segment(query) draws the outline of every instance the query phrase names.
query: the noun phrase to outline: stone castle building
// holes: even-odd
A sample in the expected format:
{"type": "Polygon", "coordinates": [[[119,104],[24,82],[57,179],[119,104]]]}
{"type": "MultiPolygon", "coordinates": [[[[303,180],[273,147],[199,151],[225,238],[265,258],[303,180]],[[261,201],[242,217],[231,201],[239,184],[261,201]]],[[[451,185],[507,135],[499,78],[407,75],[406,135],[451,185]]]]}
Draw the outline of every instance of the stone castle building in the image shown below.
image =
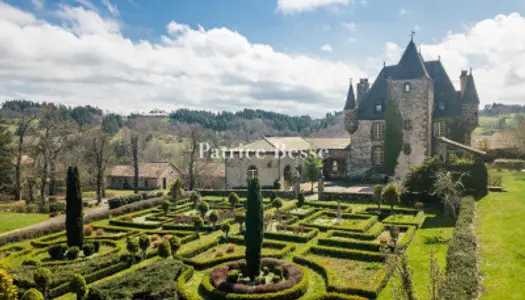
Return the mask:
{"type": "Polygon", "coordinates": [[[478,125],[478,112],[479,100],[472,72],[462,71],[460,75],[460,91],[456,90],[440,60],[424,61],[412,38],[397,65],[384,66],[371,87],[367,78],[361,79],[357,85],[357,97],[351,82],[344,109],[345,127],[352,137],[347,164],[347,177],[351,179],[370,180],[386,177],[383,166],[386,148],[384,148],[385,114],[386,107],[392,103],[396,104],[402,120],[403,149],[399,155],[394,177],[401,178],[406,174],[411,166],[421,163],[426,157],[443,152],[444,146],[441,141],[449,139],[470,146],[471,133],[478,125]]]}

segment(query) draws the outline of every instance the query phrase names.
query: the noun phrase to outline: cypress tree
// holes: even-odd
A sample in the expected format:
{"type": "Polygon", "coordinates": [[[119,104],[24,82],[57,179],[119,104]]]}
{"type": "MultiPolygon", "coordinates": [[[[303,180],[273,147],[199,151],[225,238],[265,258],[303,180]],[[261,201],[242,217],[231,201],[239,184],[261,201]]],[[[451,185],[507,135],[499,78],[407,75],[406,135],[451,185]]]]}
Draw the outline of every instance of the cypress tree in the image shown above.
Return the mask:
{"type": "Polygon", "coordinates": [[[77,167],[69,167],[67,175],[66,200],[66,227],[67,243],[69,247],[76,246],[81,248],[83,243],[83,211],[81,187],[80,186],[79,172],[77,167]]]}
{"type": "Polygon", "coordinates": [[[8,189],[13,186],[14,180],[13,182],[14,169],[12,161],[15,154],[14,153],[13,142],[12,137],[6,126],[2,123],[4,122],[0,116],[0,193],[8,189]]]}
{"type": "Polygon", "coordinates": [[[258,179],[254,178],[249,181],[248,186],[247,209],[245,221],[246,227],[245,233],[246,251],[246,260],[247,266],[245,275],[250,277],[252,281],[260,274],[261,264],[261,256],[263,240],[263,204],[260,185],[258,179]]]}

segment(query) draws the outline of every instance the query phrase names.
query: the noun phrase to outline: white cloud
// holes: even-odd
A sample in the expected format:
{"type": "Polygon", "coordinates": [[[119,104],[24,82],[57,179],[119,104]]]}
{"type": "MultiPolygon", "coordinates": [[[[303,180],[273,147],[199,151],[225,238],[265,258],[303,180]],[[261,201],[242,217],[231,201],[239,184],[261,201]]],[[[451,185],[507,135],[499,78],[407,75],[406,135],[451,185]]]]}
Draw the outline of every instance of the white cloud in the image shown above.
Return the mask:
{"type": "Polygon", "coordinates": [[[244,108],[258,108],[295,114],[309,114],[318,116],[343,107],[347,77],[361,78],[365,73],[356,66],[305,55],[279,52],[268,45],[251,43],[241,34],[226,28],[194,29],[174,21],[167,25],[167,32],[158,42],[130,40],[124,36],[115,20],[102,17],[96,12],[80,7],[61,6],[52,14],[60,19],[58,26],[0,1],[0,99],[24,98],[36,101],[51,101],[71,105],[89,104],[117,112],[149,111],[153,107],[170,110],[182,107],[212,110],[238,110],[244,108]]]}
{"type": "Polygon", "coordinates": [[[354,0],[277,0],[277,10],[284,13],[289,13],[305,11],[311,11],[324,6],[347,5],[354,0]]]}
{"type": "Polygon", "coordinates": [[[102,0],[102,2],[104,5],[108,10],[112,16],[116,16],[115,17],[120,15],[118,8],[116,5],[111,3],[110,0],[102,0]]]}
{"type": "MultiPolygon", "coordinates": [[[[423,57],[427,60],[434,60],[439,56],[456,88],[459,88],[459,77],[461,69],[473,68],[473,72],[480,99],[484,104],[496,102],[525,104],[525,85],[516,83],[525,83],[525,19],[517,13],[512,13],[508,15],[500,15],[477,22],[471,26],[463,33],[450,33],[438,43],[420,45],[423,57]]],[[[393,43],[387,43],[385,52],[387,56],[399,58],[400,53],[405,45],[399,46],[393,43]]]]}
{"type": "Polygon", "coordinates": [[[329,44],[323,44],[325,45],[321,46],[320,50],[331,53],[333,52],[333,49],[331,45],[329,44]]]}
{"type": "Polygon", "coordinates": [[[407,15],[409,12],[407,9],[403,8],[402,7],[399,11],[399,15],[402,16],[407,15]]]}
{"type": "Polygon", "coordinates": [[[356,42],[356,39],[352,37],[351,38],[350,36],[349,41],[352,43],[356,42]]]}
{"type": "Polygon", "coordinates": [[[342,25],[344,27],[349,31],[352,32],[357,32],[357,27],[355,23],[353,22],[343,22],[342,25]]]}
{"type": "Polygon", "coordinates": [[[363,6],[367,6],[368,5],[368,1],[366,0],[360,0],[359,3],[363,6]]]}
{"type": "Polygon", "coordinates": [[[97,7],[94,5],[88,0],[75,0],[76,2],[80,4],[86,8],[94,11],[98,11],[97,7]]]}
{"type": "Polygon", "coordinates": [[[44,8],[45,2],[44,0],[32,0],[32,4],[36,7],[34,8],[40,9],[44,8]]]}

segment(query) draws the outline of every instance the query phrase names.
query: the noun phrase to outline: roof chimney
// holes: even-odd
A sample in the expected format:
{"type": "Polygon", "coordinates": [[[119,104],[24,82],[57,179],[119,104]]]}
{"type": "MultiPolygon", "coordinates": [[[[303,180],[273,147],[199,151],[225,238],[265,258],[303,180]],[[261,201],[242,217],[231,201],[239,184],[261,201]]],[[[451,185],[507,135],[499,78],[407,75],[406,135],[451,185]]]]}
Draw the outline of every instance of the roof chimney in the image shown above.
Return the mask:
{"type": "Polygon", "coordinates": [[[358,106],[361,104],[365,97],[369,89],[369,85],[368,78],[361,78],[357,86],[357,104],[358,106]]]}
{"type": "Polygon", "coordinates": [[[460,88],[461,96],[463,96],[465,89],[467,81],[468,73],[468,71],[467,70],[463,70],[461,71],[460,80],[460,88]]]}

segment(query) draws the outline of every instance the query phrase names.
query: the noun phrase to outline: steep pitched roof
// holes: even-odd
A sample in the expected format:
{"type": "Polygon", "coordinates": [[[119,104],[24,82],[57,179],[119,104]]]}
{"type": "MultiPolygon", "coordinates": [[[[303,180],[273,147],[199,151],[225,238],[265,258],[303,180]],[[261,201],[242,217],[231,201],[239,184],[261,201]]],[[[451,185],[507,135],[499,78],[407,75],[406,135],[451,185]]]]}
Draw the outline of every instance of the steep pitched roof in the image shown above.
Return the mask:
{"type": "MultiPolygon", "coordinates": [[[[139,178],[159,178],[162,173],[169,167],[171,167],[176,170],[170,163],[144,163],[139,165],[139,178]]],[[[108,176],[117,177],[133,177],[134,175],[133,167],[128,165],[117,165],[110,169],[108,176]]]]}
{"type": "Polygon", "coordinates": [[[431,61],[425,62],[417,50],[416,46],[411,39],[400,60],[398,65],[384,66],[377,77],[372,86],[359,107],[359,119],[366,120],[379,120],[384,118],[384,112],[377,112],[375,108],[377,104],[385,104],[388,97],[388,79],[397,80],[403,80],[419,78],[428,78],[433,81],[434,93],[434,104],[433,117],[450,116],[459,116],[461,109],[460,97],[456,91],[446,71],[440,61],[431,61]],[[439,106],[442,101],[444,104],[444,109],[439,106]]]}
{"type": "Polygon", "coordinates": [[[425,77],[429,78],[429,76],[422,58],[415,44],[412,39],[407,46],[397,66],[396,74],[395,79],[413,79],[425,77]]]}
{"type": "Polygon", "coordinates": [[[316,149],[346,149],[346,148],[350,142],[350,138],[305,138],[295,136],[297,137],[265,137],[264,139],[258,140],[238,148],[234,150],[245,150],[256,151],[258,150],[271,152],[285,149],[303,150],[316,149]]]}
{"type": "Polygon", "coordinates": [[[474,80],[471,72],[467,77],[467,81],[465,86],[465,90],[463,96],[463,100],[462,98],[463,103],[474,104],[479,104],[479,99],[476,87],[475,86],[474,80]]]}
{"type": "Polygon", "coordinates": [[[350,81],[350,85],[349,90],[347,96],[346,102],[344,108],[344,110],[353,109],[356,107],[356,102],[355,95],[353,87],[352,81],[350,81]]]}

